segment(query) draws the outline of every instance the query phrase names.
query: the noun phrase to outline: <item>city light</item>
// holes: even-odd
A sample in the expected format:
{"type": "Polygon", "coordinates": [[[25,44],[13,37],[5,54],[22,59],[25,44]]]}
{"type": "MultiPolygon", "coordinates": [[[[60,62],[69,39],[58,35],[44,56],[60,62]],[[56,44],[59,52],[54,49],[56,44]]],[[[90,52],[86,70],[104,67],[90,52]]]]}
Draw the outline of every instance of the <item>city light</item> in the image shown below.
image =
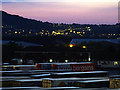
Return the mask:
{"type": "Polygon", "coordinates": [[[84,46],[83,46],[84,49],[88,47],[84,46]]]}
{"type": "Polygon", "coordinates": [[[31,32],[28,33],[31,34],[31,32]]]}
{"type": "Polygon", "coordinates": [[[17,31],[15,31],[15,34],[17,34],[17,31]]]}
{"type": "Polygon", "coordinates": [[[13,66],[14,71],[16,67],[17,66],[13,66]]]}
{"type": "Polygon", "coordinates": [[[118,65],[118,62],[116,61],[115,60],[114,65],[118,65]]]}
{"type": "Polygon", "coordinates": [[[69,46],[71,49],[74,45],[73,44],[69,44],[69,46]]]}

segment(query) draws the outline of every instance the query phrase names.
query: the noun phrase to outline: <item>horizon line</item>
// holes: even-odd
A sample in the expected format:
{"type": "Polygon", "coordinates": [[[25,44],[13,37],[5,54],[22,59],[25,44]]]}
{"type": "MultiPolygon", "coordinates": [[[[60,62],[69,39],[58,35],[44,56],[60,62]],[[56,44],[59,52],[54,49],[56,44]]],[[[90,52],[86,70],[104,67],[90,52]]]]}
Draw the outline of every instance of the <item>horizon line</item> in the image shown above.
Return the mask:
{"type": "Polygon", "coordinates": [[[46,22],[50,23],[54,24],[52,23],[57,24],[74,24],[87,25],[115,25],[120,23],[118,22],[112,24],[104,23],[95,24],[97,23],[92,24],[94,23],[85,23],[87,24],[83,23],[74,23],[76,22],[70,23],[64,23],[62,22],[58,23],[60,22],[55,22],[43,21],[32,18],[25,17],[17,14],[11,14],[6,11],[2,10],[1,9],[0,12],[2,11],[2,14],[4,12],[11,15],[15,15],[20,17],[23,18],[37,21],[45,23],[46,22]]]}

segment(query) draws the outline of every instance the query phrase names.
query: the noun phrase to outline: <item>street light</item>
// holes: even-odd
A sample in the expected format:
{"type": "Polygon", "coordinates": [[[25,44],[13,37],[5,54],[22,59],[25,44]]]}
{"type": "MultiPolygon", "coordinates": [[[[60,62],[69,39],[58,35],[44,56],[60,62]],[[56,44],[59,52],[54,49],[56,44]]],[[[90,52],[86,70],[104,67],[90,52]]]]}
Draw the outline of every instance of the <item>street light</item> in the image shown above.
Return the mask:
{"type": "Polygon", "coordinates": [[[68,61],[69,60],[65,60],[66,64],[68,61]]]}
{"type": "Polygon", "coordinates": [[[84,46],[83,46],[84,49],[88,47],[84,46]]]}
{"type": "Polygon", "coordinates": [[[52,63],[54,61],[51,59],[48,61],[52,63]]]}
{"type": "Polygon", "coordinates": [[[114,65],[118,65],[118,62],[116,61],[114,61],[114,65]]]}
{"type": "Polygon", "coordinates": [[[23,61],[21,58],[20,60],[21,64],[23,61]]]}
{"type": "Polygon", "coordinates": [[[89,56],[88,61],[91,61],[91,58],[89,56]]]}
{"type": "Polygon", "coordinates": [[[73,44],[69,44],[69,47],[72,48],[73,46],[73,44]]]}

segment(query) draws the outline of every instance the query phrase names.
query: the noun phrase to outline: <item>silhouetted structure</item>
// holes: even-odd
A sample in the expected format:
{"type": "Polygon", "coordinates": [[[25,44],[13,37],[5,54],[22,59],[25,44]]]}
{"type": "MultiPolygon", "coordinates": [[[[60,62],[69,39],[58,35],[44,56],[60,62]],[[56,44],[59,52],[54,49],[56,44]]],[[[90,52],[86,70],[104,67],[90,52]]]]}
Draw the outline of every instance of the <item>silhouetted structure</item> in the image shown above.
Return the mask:
{"type": "Polygon", "coordinates": [[[61,46],[57,47],[47,46],[49,47],[28,47],[23,50],[19,51],[16,51],[16,55],[17,54],[19,58],[21,58],[26,59],[24,60],[31,59],[36,60],[36,62],[49,62],[50,59],[54,60],[52,61],[55,62],[65,62],[65,60],[68,60],[69,63],[69,61],[72,62],[70,61],[75,62],[84,61],[88,61],[88,55],[91,54],[87,51],[88,50],[80,47],[65,47],[61,46]]]}

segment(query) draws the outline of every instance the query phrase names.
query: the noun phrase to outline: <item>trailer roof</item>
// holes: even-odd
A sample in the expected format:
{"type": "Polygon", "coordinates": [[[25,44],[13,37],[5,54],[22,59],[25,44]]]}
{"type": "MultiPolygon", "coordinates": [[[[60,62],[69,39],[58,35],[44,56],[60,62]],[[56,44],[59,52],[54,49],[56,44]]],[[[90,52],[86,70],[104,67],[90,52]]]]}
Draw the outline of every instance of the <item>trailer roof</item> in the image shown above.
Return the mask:
{"type": "Polygon", "coordinates": [[[14,67],[12,66],[17,67],[34,67],[36,65],[4,65],[1,67],[14,67]]]}
{"type": "Polygon", "coordinates": [[[11,71],[0,71],[2,73],[10,73],[8,72],[12,73],[19,72],[23,72],[23,70],[13,70],[11,71]]]}
{"type": "Polygon", "coordinates": [[[109,79],[102,79],[98,80],[93,80],[81,81],[76,81],[81,83],[85,83],[98,82],[109,81],[109,79]]]}
{"type": "Polygon", "coordinates": [[[66,63],[36,63],[39,64],[85,64],[94,63],[92,62],[70,62],[66,63]]]}
{"type": "Polygon", "coordinates": [[[108,71],[91,71],[89,72],[70,72],[58,73],[52,73],[56,75],[57,75],[70,74],[82,74],[95,73],[108,73],[108,71]]]}
{"type": "Polygon", "coordinates": [[[4,77],[0,77],[0,78],[5,79],[11,79],[12,78],[16,79],[19,78],[17,79],[22,78],[29,78],[31,77],[23,76],[13,76],[15,77],[11,76],[2,76],[4,77]]]}
{"type": "Polygon", "coordinates": [[[103,79],[109,79],[105,77],[94,77],[92,78],[41,78],[44,80],[53,80],[51,81],[60,80],[103,80],[101,79],[105,80],[103,79]]]}
{"type": "Polygon", "coordinates": [[[52,74],[41,74],[39,75],[30,75],[32,76],[37,77],[44,76],[48,76],[52,74]]]}
{"type": "Polygon", "coordinates": [[[14,80],[17,81],[22,82],[26,82],[33,81],[31,82],[36,81],[42,81],[42,79],[26,79],[22,80],[14,80]]]}

